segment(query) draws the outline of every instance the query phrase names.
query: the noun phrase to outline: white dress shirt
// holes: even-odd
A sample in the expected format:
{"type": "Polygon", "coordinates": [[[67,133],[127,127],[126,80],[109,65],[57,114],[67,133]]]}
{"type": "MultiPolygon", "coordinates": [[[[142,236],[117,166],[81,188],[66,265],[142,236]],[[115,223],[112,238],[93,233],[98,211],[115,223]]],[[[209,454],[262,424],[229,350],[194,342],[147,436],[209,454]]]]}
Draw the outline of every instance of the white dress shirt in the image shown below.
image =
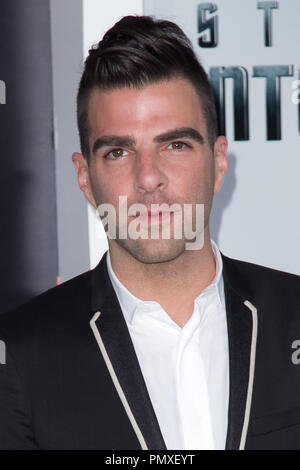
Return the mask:
{"type": "Polygon", "coordinates": [[[216,263],[216,275],[212,282],[194,301],[194,310],[192,316],[182,328],[174,322],[157,301],[144,301],[134,296],[118,279],[112,269],[109,252],[107,254],[107,262],[108,272],[128,327],[150,397],[167,449],[174,450],[225,449],[228,419],[229,375],[228,340],[222,271],[222,258],[215,243],[211,241],[216,263]]]}

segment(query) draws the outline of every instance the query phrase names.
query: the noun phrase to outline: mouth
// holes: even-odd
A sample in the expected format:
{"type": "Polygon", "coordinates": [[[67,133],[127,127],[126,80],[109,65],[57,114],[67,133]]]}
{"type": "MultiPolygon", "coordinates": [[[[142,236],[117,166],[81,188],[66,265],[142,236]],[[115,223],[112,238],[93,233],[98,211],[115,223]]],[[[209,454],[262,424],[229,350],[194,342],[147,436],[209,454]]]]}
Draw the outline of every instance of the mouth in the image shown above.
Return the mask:
{"type": "Polygon", "coordinates": [[[166,220],[170,219],[170,222],[173,215],[173,212],[169,211],[153,211],[149,210],[144,212],[139,213],[136,217],[137,217],[141,224],[155,224],[160,223],[164,220],[166,220]]]}

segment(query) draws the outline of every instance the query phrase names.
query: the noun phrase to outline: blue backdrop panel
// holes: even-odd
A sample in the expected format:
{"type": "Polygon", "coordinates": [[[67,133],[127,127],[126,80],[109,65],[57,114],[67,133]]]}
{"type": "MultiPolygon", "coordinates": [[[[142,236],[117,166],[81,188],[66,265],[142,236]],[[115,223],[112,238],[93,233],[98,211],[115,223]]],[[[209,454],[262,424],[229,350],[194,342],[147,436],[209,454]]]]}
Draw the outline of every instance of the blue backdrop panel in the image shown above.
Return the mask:
{"type": "Polygon", "coordinates": [[[0,78],[6,85],[6,103],[0,104],[0,242],[0,257],[1,261],[0,280],[0,313],[8,310],[22,303],[38,293],[55,285],[58,272],[56,208],[55,175],[55,162],[52,131],[52,93],[49,0],[11,0],[7,2],[1,2],[0,29],[0,78]]]}

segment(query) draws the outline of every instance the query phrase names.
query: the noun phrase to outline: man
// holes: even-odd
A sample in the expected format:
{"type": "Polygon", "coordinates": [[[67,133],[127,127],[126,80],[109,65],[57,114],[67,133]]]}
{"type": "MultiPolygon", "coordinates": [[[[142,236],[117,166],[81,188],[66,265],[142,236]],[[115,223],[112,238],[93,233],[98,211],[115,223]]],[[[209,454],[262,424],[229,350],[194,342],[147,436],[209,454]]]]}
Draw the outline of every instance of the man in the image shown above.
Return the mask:
{"type": "Polygon", "coordinates": [[[6,344],[6,364],[0,366],[0,447],[7,449],[258,449],[300,448],[300,367],[296,350],[300,336],[299,277],[224,257],[210,239],[209,216],[214,194],[221,186],[227,167],[225,138],[217,135],[216,114],[211,90],[205,72],[195,57],[189,41],[175,24],[146,17],[125,17],[112,28],[89,54],[78,92],[78,122],[82,153],[72,154],[79,185],[94,208],[115,208],[116,215],[108,252],[96,268],[42,294],[21,308],[0,317],[1,338],[6,344]],[[138,209],[121,215],[120,195],[129,207],[139,203],[138,209]],[[197,217],[197,210],[191,211],[188,218],[180,217],[188,207],[196,209],[204,206],[204,218],[197,217]],[[138,229],[140,237],[124,235],[130,224],[138,229]],[[162,237],[163,223],[170,229],[169,237],[162,237]],[[191,223],[193,237],[187,237],[186,224],[191,223]],[[180,238],[175,235],[177,228],[182,229],[180,238]]]}

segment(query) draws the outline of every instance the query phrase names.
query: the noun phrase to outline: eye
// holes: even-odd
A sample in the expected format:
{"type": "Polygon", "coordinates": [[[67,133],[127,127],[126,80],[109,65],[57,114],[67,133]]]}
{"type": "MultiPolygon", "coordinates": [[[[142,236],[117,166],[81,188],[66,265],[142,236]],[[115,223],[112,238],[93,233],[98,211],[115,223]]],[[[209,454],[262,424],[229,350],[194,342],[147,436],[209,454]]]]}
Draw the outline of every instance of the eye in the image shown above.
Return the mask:
{"type": "Polygon", "coordinates": [[[168,149],[175,151],[181,151],[185,149],[185,148],[189,146],[183,142],[177,141],[169,144],[168,149]]]}
{"type": "Polygon", "coordinates": [[[123,157],[127,155],[128,155],[129,152],[123,149],[119,148],[120,149],[114,149],[110,151],[110,152],[105,155],[105,158],[111,159],[115,160],[123,157]]]}

